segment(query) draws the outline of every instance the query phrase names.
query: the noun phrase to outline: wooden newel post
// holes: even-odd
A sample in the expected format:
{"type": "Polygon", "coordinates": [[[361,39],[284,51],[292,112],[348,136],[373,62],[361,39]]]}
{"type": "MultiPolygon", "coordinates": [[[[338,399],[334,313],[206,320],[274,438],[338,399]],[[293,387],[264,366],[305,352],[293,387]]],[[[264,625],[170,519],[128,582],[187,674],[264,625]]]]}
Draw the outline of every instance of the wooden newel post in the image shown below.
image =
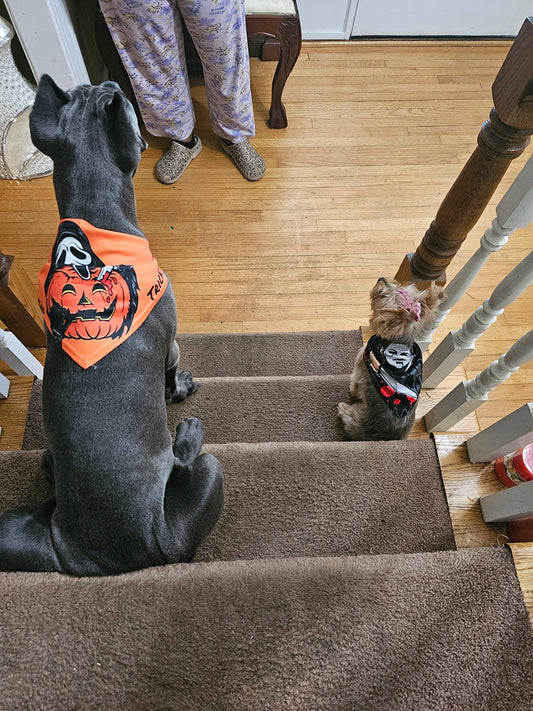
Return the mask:
{"type": "Polygon", "coordinates": [[[0,319],[11,332],[27,347],[46,347],[46,338],[43,325],[43,318],[38,305],[36,289],[26,273],[13,256],[5,255],[0,250],[0,319]]]}
{"type": "Polygon", "coordinates": [[[415,253],[406,256],[396,275],[396,279],[403,283],[436,281],[442,284],[446,282],[445,271],[469,232],[476,224],[512,161],[525,150],[533,133],[533,17],[526,19],[501,68],[492,86],[494,106],[478,137],[478,145],[443,201],[436,216],[415,253]]]}

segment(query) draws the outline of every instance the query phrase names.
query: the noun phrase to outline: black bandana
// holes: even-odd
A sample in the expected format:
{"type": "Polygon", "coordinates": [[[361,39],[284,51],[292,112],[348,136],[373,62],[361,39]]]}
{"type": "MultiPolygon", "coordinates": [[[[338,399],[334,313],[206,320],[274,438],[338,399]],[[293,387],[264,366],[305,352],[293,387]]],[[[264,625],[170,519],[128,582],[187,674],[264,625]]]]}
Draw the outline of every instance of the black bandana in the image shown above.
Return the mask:
{"type": "Polygon", "coordinates": [[[405,417],[416,404],[420,393],[422,376],[422,356],[420,347],[415,342],[410,349],[403,344],[388,341],[374,335],[369,340],[363,354],[363,358],[369,374],[376,390],[396,417],[405,417]]]}

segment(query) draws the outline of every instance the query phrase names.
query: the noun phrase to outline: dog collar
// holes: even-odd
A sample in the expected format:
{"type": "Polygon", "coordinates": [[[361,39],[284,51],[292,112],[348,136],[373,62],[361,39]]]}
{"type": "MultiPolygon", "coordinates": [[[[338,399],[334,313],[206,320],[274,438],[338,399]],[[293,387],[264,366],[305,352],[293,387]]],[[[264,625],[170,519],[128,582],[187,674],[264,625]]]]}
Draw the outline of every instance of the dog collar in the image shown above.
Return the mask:
{"type": "Polygon", "coordinates": [[[151,253],[148,241],[139,236],[100,229],[83,220],[65,219],[60,222],[57,236],[49,258],[39,274],[39,301],[47,328],[69,356],[84,369],[93,365],[122,343],[142,325],[166,289],[168,278],[160,269],[156,260],[151,253]]]}
{"type": "Polygon", "coordinates": [[[372,382],[377,392],[396,417],[405,417],[417,403],[421,387],[422,373],[422,354],[419,346],[415,342],[410,348],[404,344],[388,341],[374,335],[369,340],[363,354],[363,359],[372,382]]]}

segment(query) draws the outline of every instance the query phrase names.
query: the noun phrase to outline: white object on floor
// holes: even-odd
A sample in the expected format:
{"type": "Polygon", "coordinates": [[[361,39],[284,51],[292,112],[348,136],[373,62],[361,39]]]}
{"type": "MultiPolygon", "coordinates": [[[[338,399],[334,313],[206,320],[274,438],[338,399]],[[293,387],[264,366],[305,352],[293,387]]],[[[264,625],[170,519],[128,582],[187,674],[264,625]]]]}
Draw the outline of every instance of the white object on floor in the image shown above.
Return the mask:
{"type": "Polygon", "coordinates": [[[14,33],[12,26],[0,17],[0,179],[26,180],[52,174],[53,164],[50,158],[36,149],[31,140],[29,125],[29,115],[34,101],[35,91],[19,71],[14,61],[11,51],[11,43],[14,33]]]}
{"type": "Polygon", "coordinates": [[[13,333],[4,331],[0,329],[0,360],[3,361],[19,375],[33,375],[40,379],[43,377],[43,366],[31,353],[13,333]]]}

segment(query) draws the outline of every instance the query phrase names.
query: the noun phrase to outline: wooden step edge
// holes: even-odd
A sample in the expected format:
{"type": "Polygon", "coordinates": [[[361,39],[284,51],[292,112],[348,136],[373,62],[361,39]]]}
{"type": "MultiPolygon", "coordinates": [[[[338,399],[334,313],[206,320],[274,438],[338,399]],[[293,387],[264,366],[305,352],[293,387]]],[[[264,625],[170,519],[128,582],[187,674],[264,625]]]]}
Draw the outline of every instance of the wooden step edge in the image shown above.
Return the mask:
{"type": "Polygon", "coordinates": [[[533,628],[533,542],[531,543],[510,543],[510,545],[517,575],[524,598],[525,604],[529,615],[530,623],[533,628]]]}

